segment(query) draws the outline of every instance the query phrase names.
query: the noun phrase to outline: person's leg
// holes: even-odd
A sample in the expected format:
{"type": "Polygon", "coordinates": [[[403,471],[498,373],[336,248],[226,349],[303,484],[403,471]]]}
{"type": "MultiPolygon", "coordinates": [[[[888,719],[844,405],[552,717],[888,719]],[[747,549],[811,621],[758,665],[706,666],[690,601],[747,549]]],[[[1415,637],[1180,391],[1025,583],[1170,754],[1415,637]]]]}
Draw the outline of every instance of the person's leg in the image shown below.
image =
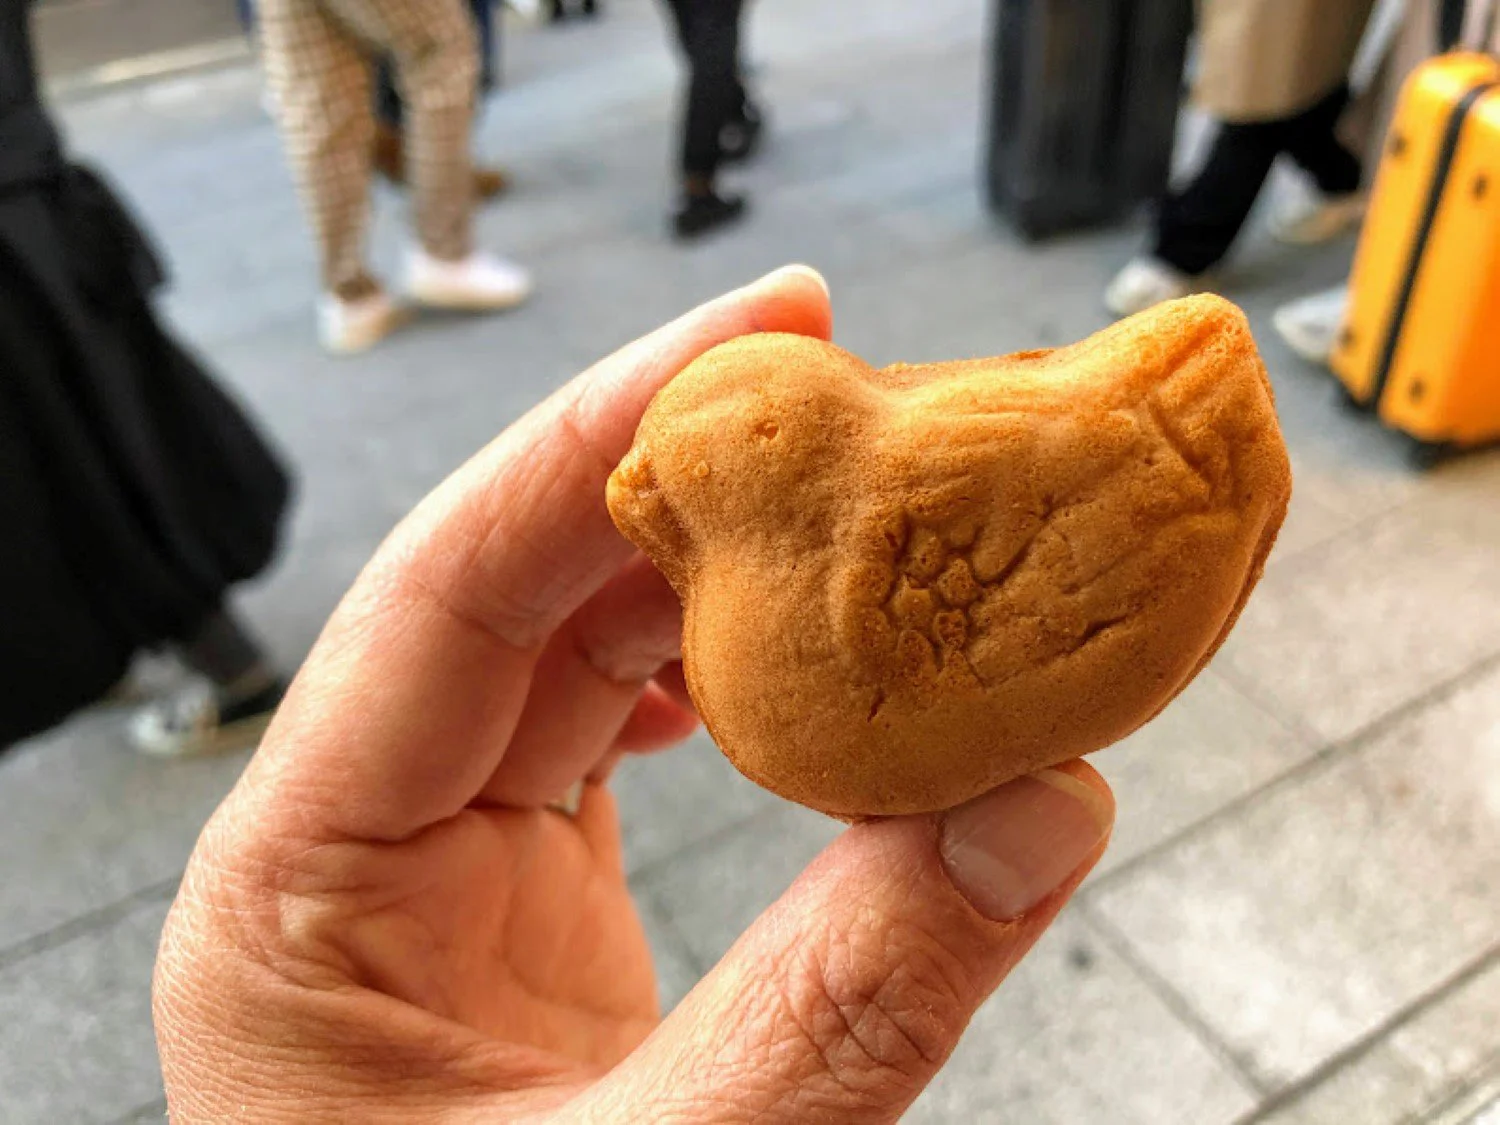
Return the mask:
{"type": "Polygon", "coordinates": [[[759,107],[750,96],[742,77],[737,72],[736,85],[735,108],[730,120],[720,131],[720,146],[723,163],[736,163],[744,161],[753,156],[758,148],[764,129],[764,118],[759,107]]]}
{"type": "Polygon", "coordinates": [[[222,608],[208,615],[174,647],[186,665],[207,678],[217,687],[231,693],[245,694],[259,691],[278,681],[279,677],[269,659],[244,626],[227,610],[222,608]]]}
{"type": "Polygon", "coordinates": [[[364,37],[392,55],[405,111],[405,143],[407,174],[412,187],[417,245],[410,257],[410,295],[427,305],[480,311],[507,308],[523,301],[530,292],[530,278],[515,265],[474,251],[472,233],[475,194],[470,135],[479,67],[476,30],[465,0],[323,0],[364,37]]]}
{"type": "Polygon", "coordinates": [[[672,27],[676,37],[677,43],[685,61],[690,60],[690,27],[693,14],[696,7],[696,0],[662,0],[672,19],[672,27]]]}
{"type": "Polygon", "coordinates": [[[492,0],[470,0],[470,7],[478,37],[480,60],[478,88],[481,95],[493,89],[496,82],[495,66],[496,36],[495,15],[492,0]]]}
{"type": "Polygon", "coordinates": [[[1227,253],[1244,224],[1281,148],[1280,123],[1222,124],[1203,169],[1183,191],[1167,198],[1160,209],[1153,256],[1185,275],[1198,276],[1218,263],[1227,253]]]}
{"type": "Polygon", "coordinates": [[[220,608],[209,613],[172,646],[183,662],[206,681],[139,709],[130,723],[130,737],[137,749],[150,755],[176,757],[243,748],[252,744],[266,727],[285,693],[286,683],[245,627],[227,609],[220,608]]]}
{"type": "Polygon", "coordinates": [[[1103,303],[1118,316],[1130,315],[1167,300],[1186,296],[1198,287],[1197,277],[1222,260],[1247,218],[1281,147],[1278,124],[1221,125],[1202,169],[1184,190],[1163,200],[1159,208],[1154,242],[1149,254],[1132,259],[1107,285],[1103,303]]]}
{"type": "MultiPolygon", "coordinates": [[[[470,0],[470,8],[477,32],[480,52],[480,67],[477,91],[477,99],[481,104],[486,96],[497,84],[497,55],[499,47],[499,28],[496,23],[495,0],[470,0]]],[[[510,178],[503,169],[490,165],[482,165],[476,162],[474,168],[474,195],[481,200],[491,200],[505,193],[510,185],[510,178]]]]}
{"type": "Polygon", "coordinates": [[[1362,220],[1368,200],[1361,190],[1363,172],[1360,160],[1340,141],[1337,130],[1349,100],[1348,88],[1341,88],[1310,109],[1283,124],[1283,149],[1311,176],[1313,189],[1290,187],[1279,195],[1268,225],[1273,235],[1283,242],[1300,245],[1323,243],[1346,233],[1362,220]]]}
{"type": "Polygon", "coordinates": [[[1441,0],[1438,6],[1437,19],[1437,31],[1439,51],[1450,51],[1457,47],[1462,36],[1462,30],[1468,6],[1466,0],[1441,0]]]}
{"type": "Polygon", "coordinates": [[[682,155],[683,200],[673,219],[678,236],[691,237],[738,218],[746,207],[742,198],[721,196],[716,189],[716,175],[723,158],[721,138],[724,127],[736,118],[743,96],[737,74],[740,0],[685,0],[684,17],[679,18],[687,51],[690,74],[684,118],[682,155]]]}
{"type": "Polygon", "coordinates": [[[373,143],[373,169],[392,184],[405,184],[405,158],[402,138],[403,108],[399,93],[395,87],[394,70],[389,57],[382,57],[377,67],[374,100],[376,127],[373,143]]]}
{"type": "Polygon", "coordinates": [[[365,267],[364,244],[368,219],[371,149],[374,130],[368,61],[355,37],[315,0],[262,0],[260,6],[265,64],[288,157],[319,246],[323,289],[343,300],[357,300],[379,290],[365,267]]]}
{"type": "Polygon", "coordinates": [[[684,127],[682,167],[685,177],[711,182],[721,161],[720,132],[725,125],[736,117],[743,97],[737,73],[740,0],[691,0],[693,7],[687,37],[690,74],[688,101],[684,127]]]}
{"type": "Polygon", "coordinates": [[[376,80],[375,111],[379,124],[391,130],[400,131],[403,123],[403,106],[395,82],[394,67],[388,57],[383,57],[378,64],[376,80]]]}
{"type": "Polygon", "coordinates": [[[1283,148],[1314,180],[1320,191],[1329,196],[1347,195],[1357,191],[1361,183],[1362,171],[1360,161],[1337,138],[1336,127],[1349,101],[1348,87],[1342,87],[1307,111],[1283,124],[1283,148]]]}
{"type": "Polygon", "coordinates": [[[418,240],[429,253],[442,260],[460,260],[471,252],[473,200],[469,138],[479,66],[475,29],[462,0],[325,0],[347,24],[389,53],[395,64],[397,84],[405,109],[407,172],[412,184],[418,240]]]}
{"type": "MultiPolygon", "coordinates": [[[[376,111],[378,121],[374,149],[374,167],[379,174],[392,184],[403,186],[407,184],[407,159],[403,129],[404,113],[393,64],[387,56],[380,63],[377,76],[376,111]]],[[[494,25],[490,0],[470,0],[469,8],[474,19],[480,46],[480,66],[477,95],[481,96],[493,87],[494,25]]],[[[510,185],[509,177],[501,168],[475,164],[473,168],[473,195],[480,200],[491,200],[505,193],[510,185]]]]}

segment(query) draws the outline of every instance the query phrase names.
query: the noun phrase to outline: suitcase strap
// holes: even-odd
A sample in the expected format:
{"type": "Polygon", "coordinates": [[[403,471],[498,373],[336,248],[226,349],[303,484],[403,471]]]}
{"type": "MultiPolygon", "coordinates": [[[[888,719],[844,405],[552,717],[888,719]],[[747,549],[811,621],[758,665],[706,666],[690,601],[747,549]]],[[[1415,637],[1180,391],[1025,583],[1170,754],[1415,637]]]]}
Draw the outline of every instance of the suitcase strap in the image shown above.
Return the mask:
{"type": "Polygon", "coordinates": [[[1453,164],[1457,155],[1464,125],[1474,107],[1484,95],[1497,88],[1500,84],[1492,81],[1479,84],[1467,92],[1456,104],[1448,121],[1429,193],[1419,222],[1383,343],[1369,400],[1373,406],[1380,403],[1390,377],[1407,315],[1413,298],[1424,254],[1437,218],[1453,164]]]}

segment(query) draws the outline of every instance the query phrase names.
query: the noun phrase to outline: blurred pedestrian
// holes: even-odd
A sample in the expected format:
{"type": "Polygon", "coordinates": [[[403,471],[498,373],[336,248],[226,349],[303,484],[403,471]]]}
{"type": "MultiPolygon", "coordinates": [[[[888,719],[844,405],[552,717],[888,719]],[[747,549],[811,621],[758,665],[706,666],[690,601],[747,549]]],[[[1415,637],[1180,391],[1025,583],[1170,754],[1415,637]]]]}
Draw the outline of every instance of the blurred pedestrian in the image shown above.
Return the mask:
{"type": "Polygon", "coordinates": [[[683,114],[680,199],[672,218],[674,232],[680,239],[690,239],[741,218],[747,208],[744,196],[719,192],[716,176],[721,164],[747,158],[758,148],[763,126],[762,115],[745,88],[739,54],[740,23],[744,0],[665,0],[675,24],[678,39],[690,72],[683,114]]]}
{"type": "Polygon", "coordinates": [[[381,54],[392,57],[405,104],[406,167],[412,182],[417,240],[407,253],[407,291],[417,303],[446,310],[491,311],[514,307],[529,295],[532,283],[525,269],[473,247],[474,177],[469,145],[479,67],[476,29],[462,0],[260,0],[263,50],[279,123],[319,246],[323,292],[319,306],[319,333],[325,348],[336,353],[358,352],[373,345],[402,323],[404,311],[366,268],[365,245],[376,121],[372,103],[373,70],[381,54]]]}
{"type": "Polygon", "coordinates": [[[1289,155],[1313,182],[1272,216],[1272,232],[1285,243],[1304,244],[1329,240],[1356,225],[1364,211],[1360,162],[1334,132],[1349,101],[1348,73],[1374,0],[1212,0],[1202,5],[1195,101],[1219,120],[1207,161],[1190,184],[1161,204],[1150,254],[1130,261],[1106,288],[1105,301],[1112,312],[1124,316],[1203,287],[1203,276],[1228,253],[1280,153],[1289,155]]]}
{"type": "MultiPolygon", "coordinates": [[[[1367,156],[1373,166],[1384,149],[1400,91],[1416,67],[1435,55],[1461,46],[1467,3],[1463,0],[1408,0],[1400,5],[1393,0],[1378,0],[1371,31],[1386,7],[1392,7],[1393,37],[1372,76],[1371,117],[1367,156]]],[[[1333,353],[1351,297],[1346,282],[1281,305],[1273,314],[1272,324],[1291,349],[1306,361],[1325,366],[1333,353]]]]}
{"type": "MultiPolygon", "coordinates": [[[[374,170],[396,187],[407,186],[406,156],[403,129],[404,109],[392,62],[388,57],[382,57],[378,69],[374,99],[376,118],[373,155],[374,170]]],[[[477,101],[494,88],[496,81],[494,57],[497,47],[492,0],[469,0],[479,40],[480,62],[477,101]]],[[[501,195],[509,189],[509,178],[502,169],[476,165],[474,171],[474,195],[480,200],[488,201],[501,195]]],[[[255,16],[251,0],[236,0],[237,13],[247,36],[254,32],[255,16]]]]}
{"type": "Polygon", "coordinates": [[[0,483],[0,675],[0,747],[39,732],[106,694],[140,651],[169,646],[208,681],[206,686],[141,711],[132,729],[142,750],[172,754],[202,751],[254,739],[281,698],[284,686],[275,668],[226,605],[231,586],[260,572],[272,558],[289,490],[287,476],[252,424],[159,324],[149,299],[164,278],[156,255],[117,199],[98,175],[69,161],[38,97],[26,2],[0,5],[0,483]]]}
{"type": "MultiPolygon", "coordinates": [[[[396,81],[394,65],[389,57],[384,57],[379,64],[375,95],[376,125],[374,148],[374,167],[376,172],[395,186],[407,185],[407,162],[404,135],[404,105],[396,81]]],[[[479,101],[495,86],[496,26],[492,0],[469,0],[478,37],[480,63],[477,93],[479,101]]],[[[509,178],[501,168],[477,165],[474,169],[474,195],[481,200],[495,199],[509,189],[509,178]]]]}

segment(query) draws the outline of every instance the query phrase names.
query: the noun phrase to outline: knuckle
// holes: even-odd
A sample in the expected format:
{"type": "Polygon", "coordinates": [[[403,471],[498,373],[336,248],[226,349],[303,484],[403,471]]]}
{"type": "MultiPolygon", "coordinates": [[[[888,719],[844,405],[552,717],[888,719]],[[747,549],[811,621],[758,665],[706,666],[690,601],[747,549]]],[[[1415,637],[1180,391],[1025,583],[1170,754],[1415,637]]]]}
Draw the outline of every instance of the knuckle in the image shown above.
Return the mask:
{"type": "Polygon", "coordinates": [[[787,1031],[801,1039],[807,1048],[812,1080],[803,1085],[802,1096],[816,1098],[821,1090],[830,1091],[842,1105],[854,1101],[880,1105],[903,1104],[920,1093],[946,1059],[972,1012],[973,992],[962,966],[936,936],[914,925],[889,928],[875,926],[829,937],[792,952],[804,962],[777,976],[783,983],[779,998],[787,1031]]]}

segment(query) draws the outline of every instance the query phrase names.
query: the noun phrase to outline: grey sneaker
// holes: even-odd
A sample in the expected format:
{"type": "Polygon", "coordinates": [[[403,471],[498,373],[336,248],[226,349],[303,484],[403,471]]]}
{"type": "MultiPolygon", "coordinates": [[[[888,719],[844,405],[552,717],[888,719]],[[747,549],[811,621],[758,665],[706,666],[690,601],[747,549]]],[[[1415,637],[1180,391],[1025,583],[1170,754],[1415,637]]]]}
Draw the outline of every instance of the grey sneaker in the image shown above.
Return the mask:
{"type": "Polygon", "coordinates": [[[129,740],[139,753],[157,757],[185,757],[232,752],[257,745],[285,694],[285,685],[278,680],[242,699],[226,700],[209,682],[199,680],[175,694],[141,708],[133,716],[128,729],[129,740]]]}

